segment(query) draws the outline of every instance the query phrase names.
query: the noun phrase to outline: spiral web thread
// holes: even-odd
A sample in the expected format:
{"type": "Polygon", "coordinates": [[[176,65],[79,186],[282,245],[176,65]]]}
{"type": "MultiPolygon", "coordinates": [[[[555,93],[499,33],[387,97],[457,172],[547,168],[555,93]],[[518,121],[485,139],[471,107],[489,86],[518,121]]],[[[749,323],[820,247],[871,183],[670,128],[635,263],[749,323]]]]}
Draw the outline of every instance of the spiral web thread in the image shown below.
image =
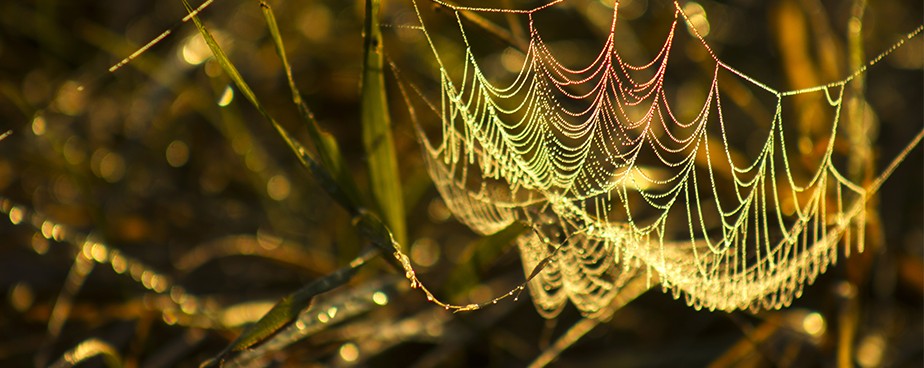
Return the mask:
{"type": "Polygon", "coordinates": [[[418,124],[429,173],[454,217],[481,234],[492,234],[515,222],[525,222],[536,229],[517,240],[531,295],[539,313],[548,318],[556,317],[568,300],[588,317],[606,317],[607,306],[627,281],[641,272],[656,276],[665,291],[697,308],[725,310],[787,307],[805,286],[838,260],[838,246],[843,238],[848,257],[852,246],[863,251],[866,190],[841,175],[831,159],[846,85],[891,52],[921,32],[921,26],[847,78],[826,85],[790,91],[777,91],[720,61],[675,1],[674,21],[659,53],[648,63],[633,66],[622,59],[614,41],[619,5],[616,1],[608,37],[594,61],[581,69],[566,68],[550,51],[533,22],[533,15],[562,1],[557,1],[529,10],[460,7],[434,0],[454,12],[465,49],[462,78],[451,78],[415,0],[411,0],[420,24],[412,27],[424,35],[440,67],[441,101],[433,108],[442,123],[441,140],[430,140],[418,124]],[[528,17],[529,41],[522,68],[510,84],[494,83],[485,75],[469,43],[461,17],[461,11],[512,13],[528,17]],[[733,155],[725,128],[737,123],[724,119],[718,74],[728,73],[776,99],[775,110],[759,154],[747,163],[733,155]],[[674,115],[663,86],[678,24],[685,24],[714,62],[713,78],[698,116],[686,121],[674,115]],[[833,117],[818,167],[806,175],[797,175],[787,154],[787,139],[782,122],[784,99],[805,94],[823,94],[833,117]],[[642,164],[643,157],[657,158],[656,171],[642,164]],[[712,144],[708,127],[721,136],[718,145],[712,144]]]}

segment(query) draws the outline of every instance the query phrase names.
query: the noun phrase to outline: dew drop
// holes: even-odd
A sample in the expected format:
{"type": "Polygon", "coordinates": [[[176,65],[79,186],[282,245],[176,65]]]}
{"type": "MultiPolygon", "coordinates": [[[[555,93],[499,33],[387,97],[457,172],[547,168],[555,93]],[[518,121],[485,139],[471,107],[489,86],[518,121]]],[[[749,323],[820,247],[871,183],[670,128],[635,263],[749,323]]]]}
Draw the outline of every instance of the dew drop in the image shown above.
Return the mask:
{"type": "Polygon", "coordinates": [[[226,107],[227,106],[231,103],[234,97],[234,92],[230,85],[228,85],[217,102],[218,106],[222,107],[226,107]]]}

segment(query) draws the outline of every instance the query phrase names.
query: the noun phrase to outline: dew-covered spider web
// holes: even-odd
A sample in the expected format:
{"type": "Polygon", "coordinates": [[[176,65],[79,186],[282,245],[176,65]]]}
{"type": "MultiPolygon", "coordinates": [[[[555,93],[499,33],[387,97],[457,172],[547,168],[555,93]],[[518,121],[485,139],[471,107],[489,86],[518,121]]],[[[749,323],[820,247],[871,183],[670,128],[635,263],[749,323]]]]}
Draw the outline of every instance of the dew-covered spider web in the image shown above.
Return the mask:
{"type": "MultiPolygon", "coordinates": [[[[439,90],[438,100],[412,85],[405,99],[424,99],[441,127],[438,134],[428,133],[420,113],[412,113],[425,153],[427,170],[454,217],[480,234],[492,234],[518,221],[534,228],[517,240],[530,294],[541,315],[551,318],[558,315],[568,300],[587,316],[600,317],[628,279],[638,276],[656,278],[664,290],[698,308],[725,310],[785,307],[843,254],[863,250],[867,190],[847,177],[833,149],[842,132],[846,90],[850,83],[892,50],[887,51],[840,81],[789,91],[775,89],[724,63],[699,33],[681,3],[673,2],[673,17],[654,56],[642,63],[626,61],[617,42],[620,8],[618,0],[613,7],[609,33],[592,59],[576,66],[551,48],[533,18],[562,4],[559,0],[534,8],[508,9],[458,6],[436,1],[449,15],[461,52],[445,52],[440,45],[449,36],[435,36],[430,29],[447,26],[429,21],[417,0],[412,1],[417,20],[404,27],[421,33],[435,61],[439,90]],[[510,78],[494,78],[484,69],[484,59],[471,44],[472,24],[462,18],[470,14],[499,14],[520,19],[527,31],[521,64],[510,78]],[[707,57],[709,81],[698,94],[684,94],[667,88],[670,66],[677,49],[696,47],[707,57]],[[803,108],[798,99],[815,101],[821,128],[813,133],[812,150],[797,150],[801,132],[787,125],[789,110],[803,108]],[[729,107],[723,83],[743,85],[770,107],[765,120],[755,121],[755,115],[729,107]],[[746,129],[758,138],[743,143],[728,132],[746,129]],[[693,114],[680,112],[677,106],[694,100],[693,114]]],[[[891,49],[922,32],[919,26],[891,49]]]]}

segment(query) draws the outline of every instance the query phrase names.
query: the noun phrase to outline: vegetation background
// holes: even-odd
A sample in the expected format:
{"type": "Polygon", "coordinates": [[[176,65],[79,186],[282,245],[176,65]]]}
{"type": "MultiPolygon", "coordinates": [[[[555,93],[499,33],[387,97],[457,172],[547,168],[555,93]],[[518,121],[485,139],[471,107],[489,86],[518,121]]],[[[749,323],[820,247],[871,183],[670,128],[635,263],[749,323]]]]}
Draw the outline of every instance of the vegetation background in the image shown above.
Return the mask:
{"type": "MultiPolygon", "coordinates": [[[[230,83],[191,24],[176,23],[187,14],[181,1],[127,2],[34,0],[0,2],[0,132],[13,132],[0,142],[0,188],[5,212],[15,202],[71,229],[73,234],[88,234],[168,277],[200,300],[202,309],[224,317],[179,313],[149,287],[106,265],[92,268],[85,279],[67,276],[80,265],[77,245],[45,239],[41,226],[0,221],[0,361],[5,366],[49,364],[85,340],[95,338],[110,344],[126,366],[195,366],[220,352],[241,330],[286,294],[345,265],[366,246],[349,217],[301,167],[273,129],[230,83]],[[115,74],[105,70],[168,28],[174,33],[115,74]],[[61,301],[73,303],[63,316],[52,313],[61,301]]],[[[696,311],[654,289],[628,304],[561,355],[556,364],[563,366],[827,366],[847,362],[863,366],[920,366],[924,357],[924,162],[918,146],[871,203],[866,252],[840,262],[816,282],[793,307],[778,311],[721,313],[696,311]]],[[[384,261],[374,261],[346,285],[324,296],[386,294],[385,306],[355,307],[356,313],[265,357],[280,366],[327,365],[510,366],[530,362],[581,317],[572,308],[552,322],[541,319],[525,297],[475,312],[452,314],[430,304],[384,261]]],[[[810,79],[818,84],[849,74],[849,26],[855,1],[700,1],[712,30],[707,40],[725,62],[770,85],[789,90],[810,79]]],[[[408,227],[408,250],[422,280],[442,298],[457,303],[487,300],[519,284],[523,278],[516,249],[499,237],[483,241],[453,219],[429,181],[393,76],[385,75],[408,227]]],[[[320,125],[337,139],[361,193],[371,193],[360,127],[360,80],[362,76],[364,1],[271,1],[298,87],[320,125]]],[[[272,116],[307,145],[308,134],[289,93],[285,75],[257,1],[220,0],[200,15],[272,116]]],[[[876,173],[904,147],[924,122],[924,41],[918,36],[866,74],[865,98],[876,115],[870,132],[876,173]]],[[[874,56],[922,23],[922,2],[906,0],[869,3],[862,18],[864,60],[874,56]]],[[[381,14],[386,54],[414,73],[413,59],[429,57],[401,44],[403,25],[415,22],[404,1],[385,0],[381,14]]],[[[644,46],[663,36],[663,19],[673,14],[668,0],[621,1],[630,31],[644,46]]],[[[561,4],[561,33],[593,35],[594,17],[611,11],[603,1],[587,0],[561,4]]],[[[501,64],[509,44],[486,36],[489,57],[501,64]]],[[[697,68],[696,54],[673,57],[676,68],[697,68]]],[[[844,142],[838,153],[845,157],[858,148],[844,142]]],[[[421,0],[425,13],[442,11],[421,0]]],[[[104,362],[98,356],[82,363],[92,366],[104,362]]],[[[502,7],[522,2],[501,0],[502,7]]]]}

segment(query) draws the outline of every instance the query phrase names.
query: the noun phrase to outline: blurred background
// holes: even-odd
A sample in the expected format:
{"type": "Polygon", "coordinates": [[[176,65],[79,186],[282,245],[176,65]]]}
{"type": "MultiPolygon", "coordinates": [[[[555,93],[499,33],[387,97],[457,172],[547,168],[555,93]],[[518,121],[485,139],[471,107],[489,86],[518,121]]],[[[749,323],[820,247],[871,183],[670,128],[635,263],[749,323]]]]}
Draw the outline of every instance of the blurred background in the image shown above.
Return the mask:
{"type": "MultiPolygon", "coordinates": [[[[9,220],[0,221],[0,360],[7,366],[48,365],[82,342],[94,337],[110,345],[128,366],[195,366],[218,352],[281,297],[347,263],[365,246],[345,211],[332,202],[265,121],[233,88],[192,25],[178,23],[186,13],[180,1],[124,2],[34,0],[0,2],[0,133],[13,132],[0,142],[0,196],[9,220]],[[129,261],[94,265],[73,240],[85,235],[116,250],[129,261]],[[108,68],[169,28],[174,33],[120,70],[109,74],[108,68]]],[[[830,366],[844,362],[860,366],[920,366],[924,357],[924,162],[918,146],[870,202],[865,252],[837,262],[788,309],[755,313],[697,312],[655,288],[627,305],[559,356],[556,366],[830,366]]],[[[329,365],[504,366],[528,364],[581,317],[571,306],[556,320],[542,320],[525,296],[477,312],[450,314],[428,302],[380,259],[345,286],[328,293],[321,305],[337,305],[338,297],[369,295],[375,304],[323,311],[329,324],[307,338],[266,356],[264,363],[279,366],[329,365]]],[[[803,88],[841,79],[922,24],[924,4],[910,0],[884,2],[797,0],[679,2],[721,60],[777,90],[803,88]]],[[[454,220],[428,179],[415,136],[393,75],[386,74],[408,220],[409,252],[421,279],[444,300],[459,304],[486,300],[509,290],[524,280],[516,248],[501,237],[483,240],[454,220]]],[[[358,117],[364,8],[363,1],[268,1],[277,16],[297,84],[322,127],[337,137],[361,191],[369,192],[358,117]]],[[[867,72],[850,96],[861,109],[847,110],[836,155],[855,181],[868,184],[922,128],[924,117],[924,39],[919,34],[867,72]]],[[[200,15],[271,114],[303,142],[310,141],[286,86],[285,74],[256,1],[219,0],[200,15]]],[[[608,31],[613,1],[568,1],[535,18],[545,40],[573,66],[592,61],[608,31]]],[[[438,75],[420,32],[410,0],[383,0],[382,19],[385,54],[402,70],[401,76],[438,102],[438,75]]],[[[658,51],[674,13],[673,2],[661,0],[620,1],[617,47],[627,60],[644,61],[658,51]]],[[[506,40],[463,18],[481,63],[494,78],[505,79],[520,67],[524,18],[494,14],[484,18],[513,36],[506,40]]],[[[680,96],[691,95],[711,80],[707,56],[686,36],[673,52],[666,88],[680,96]]],[[[448,58],[463,49],[454,14],[427,1],[419,0],[420,10],[448,58]]],[[[832,120],[818,119],[796,102],[784,122],[795,135],[818,138],[832,120]]],[[[771,113],[773,106],[752,85],[738,84],[760,102],[740,110],[743,117],[771,113]]],[[[530,8],[540,1],[496,1],[498,7],[530,8]]],[[[812,141],[792,149],[794,155],[811,156],[812,141]]],[[[747,152],[747,137],[732,137],[747,152]]],[[[459,1],[465,5],[485,5],[484,1],[459,1]]],[[[101,357],[82,363],[99,366],[101,357]]]]}

